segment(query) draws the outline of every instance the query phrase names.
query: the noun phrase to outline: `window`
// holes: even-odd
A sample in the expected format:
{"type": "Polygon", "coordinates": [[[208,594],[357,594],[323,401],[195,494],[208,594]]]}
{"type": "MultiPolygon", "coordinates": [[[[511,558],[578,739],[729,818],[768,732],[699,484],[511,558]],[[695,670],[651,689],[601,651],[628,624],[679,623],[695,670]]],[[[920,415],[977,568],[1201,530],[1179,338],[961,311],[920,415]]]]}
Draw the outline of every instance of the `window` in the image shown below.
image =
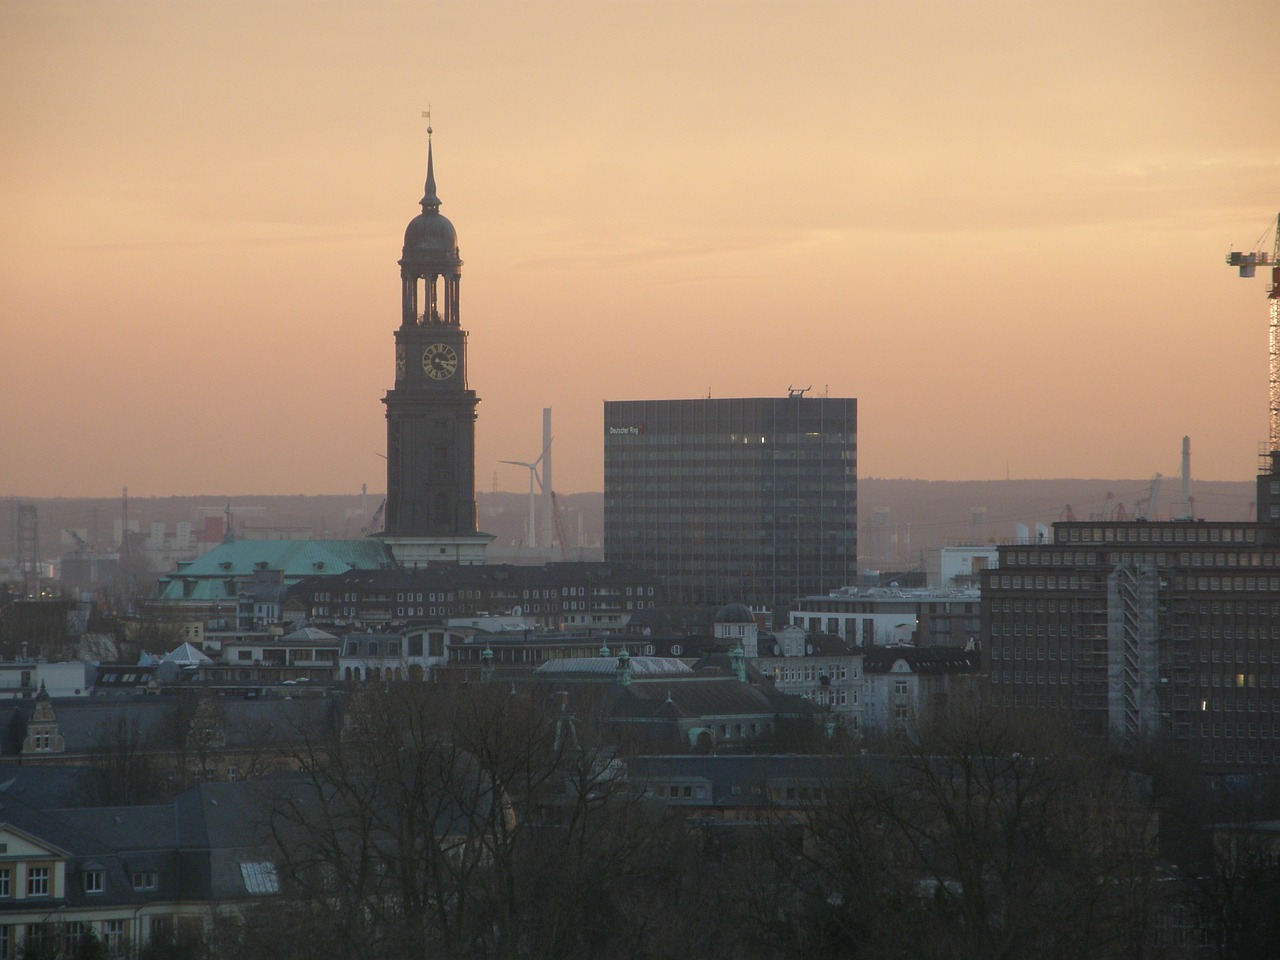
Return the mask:
{"type": "Polygon", "coordinates": [[[11,881],[11,867],[4,867],[0,869],[0,898],[7,898],[12,896],[11,881]]]}
{"type": "Polygon", "coordinates": [[[104,890],[104,871],[101,869],[91,869],[84,872],[83,877],[84,892],[87,894],[94,893],[102,893],[104,890]]]}
{"type": "Polygon", "coordinates": [[[29,867],[27,874],[27,897],[49,896],[49,867],[29,867]]]}
{"type": "Polygon", "coordinates": [[[268,861],[258,861],[254,862],[243,862],[239,865],[246,890],[251,894],[274,894],[279,892],[279,883],[278,876],[275,866],[268,861]]]}
{"type": "Polygon", "coordinates": [[[13,956],[13,948],[12,925],[0,925],[0,960],[10,960],[13,956]]]}
{"type": "Polygon", "coordinates": [[[83,922],[74,921],[63,924],[63,937],[64,955],[69,956],[75,956],[85,935],[85,926],[83,922]]]}
{"type": "Polygon", "coordinates": [[[134,890],[154,890],[157,886],[157,875],[155,871],[136,871],[132,873],[131,879],[132,885],[134,890]]]}
{"type": "MultiPolygon", "coordinates": [[[[104,943],[108,954],[117,955],[123,951],[124,941],[125,920],[121,919],[104,921],[102,931],[104,943]]],[[[0,953],[0,958],[4,957],[0,953]]]]}

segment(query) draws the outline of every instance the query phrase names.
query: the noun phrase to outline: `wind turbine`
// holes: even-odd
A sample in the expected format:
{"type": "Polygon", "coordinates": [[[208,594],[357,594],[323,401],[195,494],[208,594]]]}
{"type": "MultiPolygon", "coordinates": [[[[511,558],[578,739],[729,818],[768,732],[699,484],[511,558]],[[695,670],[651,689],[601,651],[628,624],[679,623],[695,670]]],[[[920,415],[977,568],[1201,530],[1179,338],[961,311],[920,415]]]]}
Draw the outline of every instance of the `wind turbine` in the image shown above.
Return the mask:
{"type": "Polygon", "coordinates": [[[538,454],[538,459],[531,463],[525,460],[504,460],[499,463],[510,463],[514,467],[525,467],[529,472],[529,547],[538,547],[538,515],[536,505],[539,493],[543,494],[543,530],[548,547],[554,543],[554,535],[548,521],[554,510],[554,503],[549,507],[545,501],[552,487],[552,408],[543,406],[543,452],[538,454]]]}
{"type": "Polygon", "coordinates": [[[543,462],[551,445],[549,438],[538,458],[532,462],[508,460],[500,460],[501,463],[519,466],[527,468],[530,472],[529,489],[528,545],[531,549],[537,547],[536,518],[536,495],[544,489],[543,478],[538,469],[543,462]]]}

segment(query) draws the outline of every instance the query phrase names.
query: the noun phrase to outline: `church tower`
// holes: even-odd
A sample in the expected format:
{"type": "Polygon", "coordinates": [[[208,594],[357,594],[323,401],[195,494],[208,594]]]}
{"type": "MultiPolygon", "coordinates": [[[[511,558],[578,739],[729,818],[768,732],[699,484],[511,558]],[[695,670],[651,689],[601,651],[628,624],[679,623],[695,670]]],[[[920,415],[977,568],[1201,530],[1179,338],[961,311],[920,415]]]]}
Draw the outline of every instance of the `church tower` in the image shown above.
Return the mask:
{"type": "Polygon", "coordinates": [[[461,267],[455,227],[438,211],[441,204],[436,188],[429,126],[427,173],[421,213],[407,225],[400,267],[402,309],[399,327],[395,333],[395,381],[385,398],[387,425],[387,495],[383,538],[398,561],[411,566],[430,562],[481,563],[491,536],[477,532],[475,489],[475,426],[478,397],[467,385],[467,332],[461,327],[459,290],[461,267]]]}

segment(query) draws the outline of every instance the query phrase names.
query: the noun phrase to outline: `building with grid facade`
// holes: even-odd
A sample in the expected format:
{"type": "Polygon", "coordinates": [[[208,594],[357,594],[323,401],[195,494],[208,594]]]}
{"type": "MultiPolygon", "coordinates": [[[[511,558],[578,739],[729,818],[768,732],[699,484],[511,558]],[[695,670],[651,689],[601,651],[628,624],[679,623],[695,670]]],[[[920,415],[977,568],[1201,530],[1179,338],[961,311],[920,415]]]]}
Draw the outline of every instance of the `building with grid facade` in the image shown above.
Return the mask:
{"type": "Polygon", "coordinates": [[[1000,546],[999,568],[982,573],[983,662],[993,703],[1002,707],[1059,712],[1071,716],[1082,730],[1123,740],[1151,738],[1170,742],[1212,770],[1274,768],[1280,764],[1280,527],[1262,523],[1132,521],[1128,522],[1058,522],[1048,543],[1000,546]]]}
{"type": "Polygon", "coordinates": [[[669,602],[719,605],[731,602],[781,606],[797,597],[826,592],[855,582],[857,564],[856,399],[793,395],[784,398],[606,401],[604,413],[604,514],[606,562],[630,563],[663,580],[669,602]]]}

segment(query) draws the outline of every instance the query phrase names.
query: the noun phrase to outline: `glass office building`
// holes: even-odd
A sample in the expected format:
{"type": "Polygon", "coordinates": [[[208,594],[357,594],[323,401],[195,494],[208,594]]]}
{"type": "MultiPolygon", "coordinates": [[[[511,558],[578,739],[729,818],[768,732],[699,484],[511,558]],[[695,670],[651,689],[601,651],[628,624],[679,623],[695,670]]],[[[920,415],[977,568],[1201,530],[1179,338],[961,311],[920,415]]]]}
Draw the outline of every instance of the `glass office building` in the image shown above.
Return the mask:
{"type": "Polygon", "coordinates": [[[778,607],[796,599],[855,583],[857,566],[856,399],[792,395],[784,398],[606,401],[604,415],[604,513],[606,561],[632,563],[664,581],[668,602],[702,604],[747,603],[778,607]]]}

